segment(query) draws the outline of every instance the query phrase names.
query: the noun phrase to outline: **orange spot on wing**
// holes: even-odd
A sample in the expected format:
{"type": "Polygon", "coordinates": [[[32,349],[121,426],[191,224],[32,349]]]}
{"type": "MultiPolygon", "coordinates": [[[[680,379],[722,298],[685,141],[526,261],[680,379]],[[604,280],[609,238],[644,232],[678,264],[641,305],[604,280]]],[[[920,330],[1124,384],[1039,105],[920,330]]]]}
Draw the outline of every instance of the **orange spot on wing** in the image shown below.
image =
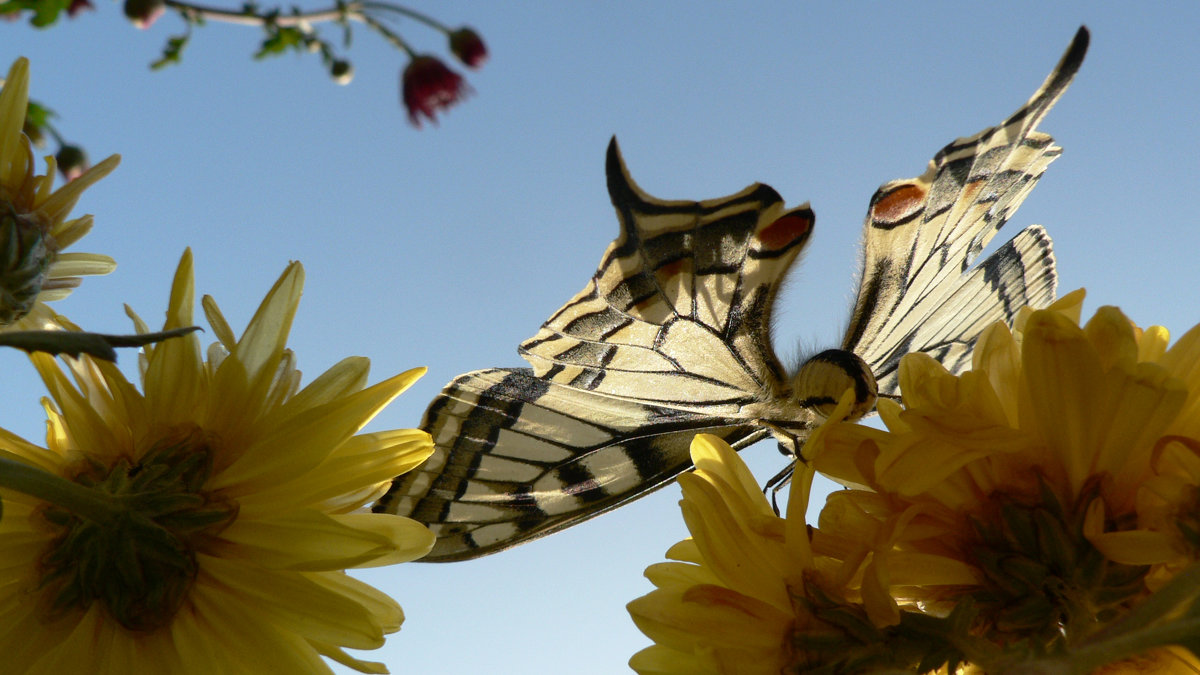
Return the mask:
{"type": "Polygon", "coordinates": [[[803,211],[801,212],[787,214],[779,218],[758,233],[758,238],[766,249],[781,249],[791,244],[798,239],[807,236],[811,230],[813,223],[812,212],[803,211]]]}
{"type": "Polygon", "coordinates": [[[690,263],[690,259],[682,258],[672,262],[658,267],[656,271],[656,275],[664,279],[669,279],[685,271],[689,271],[691,267],[690,263]]]}
{"type": "Polygon", "coordinates": [[[958,201],[965,202],[975,201],[977,193],[978,193],[986,181],[986,179],[980,179],[975,181],[971,182],[964,186],[960,197],[958,201]]]}
{"type": "Polygon", "coordinates": [[[926,196],[926,191],[918,185],[908,184],[896,188],[880,198],[872,205],[871,214],[872,219],[889,223],[893,223],[909,217],[923,206],[926,196]]]}

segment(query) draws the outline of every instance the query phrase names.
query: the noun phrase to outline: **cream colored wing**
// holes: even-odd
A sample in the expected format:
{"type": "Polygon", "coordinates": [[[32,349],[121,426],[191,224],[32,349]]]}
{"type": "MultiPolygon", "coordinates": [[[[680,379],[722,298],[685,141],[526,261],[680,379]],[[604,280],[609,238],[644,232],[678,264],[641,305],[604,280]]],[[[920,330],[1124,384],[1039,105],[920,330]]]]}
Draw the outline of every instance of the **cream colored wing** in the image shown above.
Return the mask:
{"type": "Polygon", "coordinates": [[[815,219],[807,205],[786,212],[777,192],[759,183],[725,199],[697,202],[657,200],[633,184],[614,141],[609,147],[607,165],[609,191],[621,225],[620,235],[606,250],[598,270],[586,287],[545,323],[537,335],[521,344],[520,352],[532,364],[536,375],[560,384],[658,405],[735,415],[746,405],[780,395],[786,377],[770,342],[770,312],[779,283],[807,241],[815,219]]]}
{"type": "Polygon", "coordinates": [[[492,369],[463,374],[450,383],[427,410],[422,427],[431,433],[435,443],[434,455],[418,468],[397,478],[388,494],[377,504],[375,509],[405,515],[428,525],[437,536],[435,547],[423,561],[442,562],[473,558],[504,549],[593,517],[664,485],[690,465],[689,445],[696,432],[714,433],[739,448],[763,437],[769,432],[740,420],[653,406],[559,384],[534,376],[530,369],[492,369]]]}
{"type": "Polygon", "coordinates": [[[757,184],[727,198],[698,202],[656,200],[633,185],[614,142],[607,153],[609,191],[622,228],[586,288],[557,312],[519,349],[534,369],[491,369],[464,374],[450,383],[428,408],[421,426],[435,438],[434,456],[418,469],[398,478],[374,509],[409,516],[428,525],[439,537],[427,561],[451,561],[484,555],[557,530],[596,515],[657,488],[691,465],[688,448],[695,432],[715,433],[739,448],[769,434],[756,423],[757,405],[779,396],[786,386],[784,371],[772,349],[769,332],[771,309],[779,283],[811,234],[814,218],[807,206],[785,210],[776,191],[757,184]]]}
{"type": "Polygon", "coordinates": [[[983,328],[998,320],[1010,321],[1019,306],[1044,306],[1055,298],[1056,274],[1050,239],[1038,225],[1024,230],[975,268],[970,267],[982,250],[1023,201],[1048,166],[1062,152],[1050,137],[1035,128],[1068,86],[1082,62],[1088,43],[1088,32],[1082,27],[1059,63],[1034,96],[1004,122],[968,138],[960,138],[938,152],[922,177],[885,183],[872,198],[866,220],[863,273],[853,315],[842,348],[860,355],[874,371],[881,394],[895,394],[899,357],[914,351],[928,352],[956,373],[969,365],[971,348],[983,328]]]}

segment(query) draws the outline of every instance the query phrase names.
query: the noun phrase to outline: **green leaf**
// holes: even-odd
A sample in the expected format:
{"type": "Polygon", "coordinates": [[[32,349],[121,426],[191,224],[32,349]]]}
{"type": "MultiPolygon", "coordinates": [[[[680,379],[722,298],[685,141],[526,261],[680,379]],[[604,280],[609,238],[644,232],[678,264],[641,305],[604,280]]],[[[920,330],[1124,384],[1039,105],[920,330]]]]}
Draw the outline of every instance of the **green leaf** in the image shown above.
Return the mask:
{"type": "Polygon", "coordinates": [[[48,27],[56,22],[61,12],[65,11],[69,5],[69,0],[37,0],[32,7],[34,14],[30,21],[33,26],[41,28],[48,27]]]}
{"type": "Polygon", "coordinates": [[[74,331],[22,331],[0,332],[0,346],[8,346],[18,348],[28,352],[40,351],[54,355],[65,354],[75,357],[84,354],[110,361],[116,361],[115,347],[138,347],[191,333],[200,329],[193,326],[152,333],[147,333],[136,335],[111,335],[74,331]]]}
{"type": "Polygon", "coordinates": [[[296,27],[280,27],[269,24],[264,27],[269,36],[262,42],[259,51],[255,53],[254,58],[259,59],[293,50],[301,53],[305,48],[305,33],[296,27]]]}
{"type": "Polygon", "coordinates": [[[190,31],[182,35],[174,36],[169,37],[163,50],[162,55],[159,59],[151,63],[150,68],[153,70],[158,70],[168,65],[175,64],[181,62],[182,51],[186,46],[190,38],[190,31]]]}
{"type": "MultiPolygon", "coordinates": [[[[37,127],[43,127],[49,123],[50,119],[58,117],[55,112],[34,100],[29,100],[27,104],[26,117],[26,122],[37,127]]],[[[1,8],[0,13],[4,13],[1,8]]]]}

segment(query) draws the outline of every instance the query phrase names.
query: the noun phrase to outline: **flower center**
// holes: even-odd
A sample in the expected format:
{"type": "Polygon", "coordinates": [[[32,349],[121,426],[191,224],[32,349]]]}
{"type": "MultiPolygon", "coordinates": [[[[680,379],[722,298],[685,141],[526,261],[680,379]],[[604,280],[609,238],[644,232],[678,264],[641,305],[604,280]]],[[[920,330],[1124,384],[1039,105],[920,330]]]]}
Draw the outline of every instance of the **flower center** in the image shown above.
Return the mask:
{"type": "Polygon", "coordinates": [[[212,454],[208,440],[198,429],[191,429],[156,444],[137,463],[123,459],[106,468],[90,461],[73,473],[72,479],[107,496],[118,506],[117,515],[97,520],[87,518],[57,506],[47,506],[41,514],[57,535],[41,560],[41,588],[52,598],[51,615],[74,610],[87,610],[97,600],[126,629],[148,631],[167,625],[182,604],[197,572],[196,550],[236,518],[237,504],[202,490],[211,472],[212,454]]]}
{"type": "MultiPolygon", "coordinates": [[[[997,496],[993,510],[972,522],[979,539],[969,558],[985,574],[984,588],[972,595],[988,638],[1001,643],[1035,635],[1045,646],[1066,638],[1068,645],[1085,637],[1144,589],[1144,578],[1149,567],[1120,564],[1107,560],[1082,534],[1087,505],[1100,494],[1099,481],[1093,481],[1067,509],[1044,482],[1038,499],[1026,500],[1013,496],[997,496]]],[[[1114,523],[1113,529],[1127,529],[1134,523],[1114,523]]]]}
{"type": "Polygon", "coordinates": [[[0,202],[0,326],[10,325],[26,315],[33,307],[37,297],[41,290],[54,255],[53,243],[49,241],[44,231],[31,217],[17,213],[13,205],[7,202],[0,202]]]}

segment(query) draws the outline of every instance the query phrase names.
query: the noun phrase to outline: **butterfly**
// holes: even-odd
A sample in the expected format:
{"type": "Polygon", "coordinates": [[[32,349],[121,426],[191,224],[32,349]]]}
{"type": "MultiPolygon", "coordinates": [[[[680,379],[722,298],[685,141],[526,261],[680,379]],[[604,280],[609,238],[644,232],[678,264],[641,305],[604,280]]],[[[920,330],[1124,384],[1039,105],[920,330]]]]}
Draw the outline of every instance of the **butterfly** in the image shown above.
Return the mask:
{"type": "Polygon", "coordinates": [[[972,346],[984,328],[999,320],[1008,322],[1022,305],[1043,306],[1055,298],[1056,274],[1050,239],[1041,226],[1029,226],[974,268],[973,262],[1062,150],[1035,128],[1073,79],[1087,50],[1088,32],[1082,27],[1059,63],[1034,96],[1003,123],[943,147],[920,177],[886,183],[871,198],[865,225],[862,271],[855,304],[841,347],[816,354],[790,374],[773,352],[770,335],[772,308],[780,283],[812,234],[815,217],[807,204],[786,210],[777,191],[760,183],[728,197],[700,202],[659,200],[633,183],[614,139],[607,151],[606,177],[621,229],[587,285],[518,349],[533,368],[490,368],[457,376],[429,405],[421,426],[435,439],[435,452],[422,466],[396,479],[373,510],[408,516],[428,525],[438,538],[426,561],[454,561],[486,555],[564,528],[621,505],[667,483],[690,466],[689,445],[696,432],[715,434],[739,449],[771,435],[793,452],[848,388],[855,388],[855,417],[870,412],[877,395],[896,396],[899,359],[908,352],[928,352],[955,373],[969,365],[972,346]]]}

